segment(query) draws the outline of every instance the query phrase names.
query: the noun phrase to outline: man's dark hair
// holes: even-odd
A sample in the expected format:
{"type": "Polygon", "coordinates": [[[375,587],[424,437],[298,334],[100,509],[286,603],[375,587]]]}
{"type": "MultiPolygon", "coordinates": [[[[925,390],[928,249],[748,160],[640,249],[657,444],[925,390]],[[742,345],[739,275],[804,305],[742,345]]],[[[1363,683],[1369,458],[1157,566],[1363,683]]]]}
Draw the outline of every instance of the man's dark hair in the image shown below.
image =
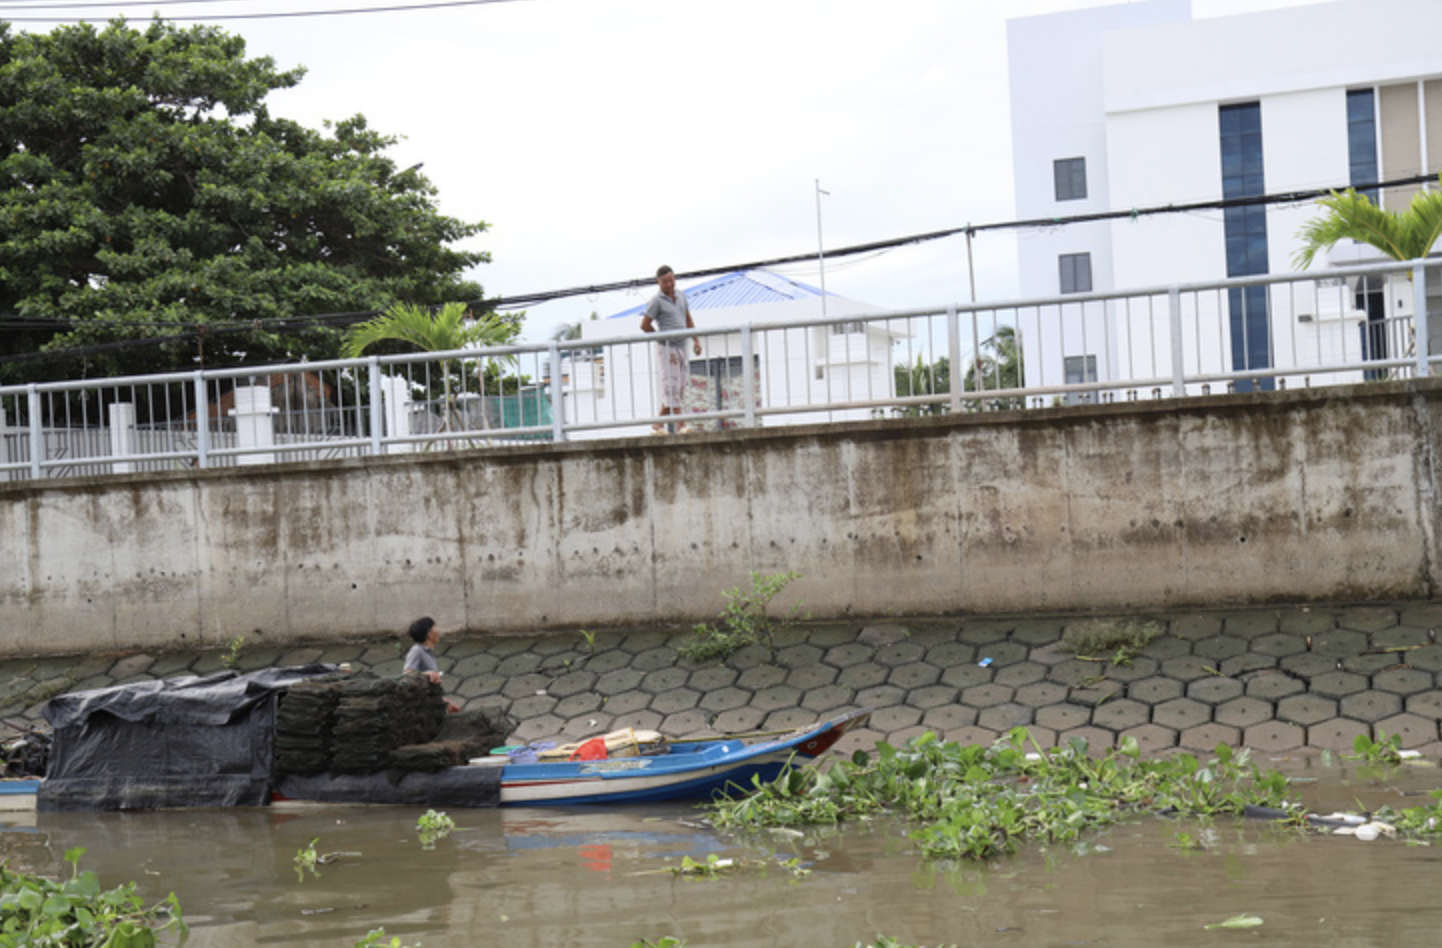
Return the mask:
{"type": "Polygon", "coordinates": [[[414,621],[410,626],[408,631],[411,638],[418,644],[424,644],[436,622],[430,617],[423,617],[414,621]]]}
{"type": "Polygon", "coordinates": [[[659,278],[665,275],[674,273],[673,269],[667,265],[661,265],[656,272],[656,277],[659,278]]]}

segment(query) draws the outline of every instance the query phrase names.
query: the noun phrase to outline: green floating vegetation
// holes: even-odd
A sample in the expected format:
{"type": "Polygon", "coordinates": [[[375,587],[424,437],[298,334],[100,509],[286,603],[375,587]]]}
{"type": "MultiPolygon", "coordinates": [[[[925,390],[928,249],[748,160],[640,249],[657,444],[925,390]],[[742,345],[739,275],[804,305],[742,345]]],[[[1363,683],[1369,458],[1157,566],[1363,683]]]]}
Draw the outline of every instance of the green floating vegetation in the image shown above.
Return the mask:
{"type": "Polygon", "coordinates": [[[990,746],[943,742],[929,731],[896,748],[882,741],[874,754],[858,751],[850,761],[836,761],[828,770],[788,769],[772,782],[754,781],[750,793],[721,799],[710,806],[713,823],[723,829],[830,824],[882,815],[896,815],[916,825],[909,835],[926,857],[979,859],[1012,852],[1025,842],[1068,842],[1132,816],[1147,813],[1197,817],[1243,814],[1247,805],[1286,810],[1302,822],[1301,808],[1288,800],[1288,777],[1276,771],[1262,771],[1253,764],[1247,751],[1220,745],[1209,762],[1187,754],[1144,760],[1133,738],[1097,758],[1088,755],[1088,744],[1079,738],[1060,748],[1043,750],[1022,727],[990,746]]]}
{"type": "Polygon", "coordinates": [[[0,946],[51,946],[55,948],[88,948],[93,945],[108,948],[153,948],[162,943],[158,936],[165,935],[178,946],[189,936],[174,893],[163,902],[149,906],[136,894],[134,882],[105,891],[93,871],[80,871],[77,863],[86,850],[78,847],[66,851],[65,860],[71,864],[71,878],[62,882],[14,871],[0,864],[0,946]]]}
{"type": "Polygon", "coordinates": [[[1249,914],[1243,914],[1231,917],[1222,922],[1205,925],[1204,930],[1233,929],[1242,929],[1256,927],[1263,924],[1264,920],[1257,916],[1249,914]]]}
{"type": "Polygon", "coordinates": [[[455,828],[454,820],[445,813],[430,809],[418,819],[417,828],[417,833],[423,849],[428,850],[434,850],[437,842],[447,837],[455,828]]]}
{"type": "Polygon", "coordinates": [[[1353,740],[1354,754],[1343,755],[1346,759],[1359,761],[1376,766],[1387,766],[1401,763],[1404,758],[1404,752],[1401,747],[1401,735],[1388,735],[1381,728],[1375,741],[1366,734],[1358,734],[1353,740]]]}
{"type": "Polygon", "coordinates": [[[799,857],[781,861],[723,858],[713,853],[702,860],[693,859],[690,855],[683,856],[681,864],[660,869],[643,871],[639,874],[669,873],[674,876],[682,877],[714,879],[740,871],[760,871],[764,873],[773,868],[782,869],[796,878],[803,878],[811,874],[811,870],[804,867],[799,857]]]}

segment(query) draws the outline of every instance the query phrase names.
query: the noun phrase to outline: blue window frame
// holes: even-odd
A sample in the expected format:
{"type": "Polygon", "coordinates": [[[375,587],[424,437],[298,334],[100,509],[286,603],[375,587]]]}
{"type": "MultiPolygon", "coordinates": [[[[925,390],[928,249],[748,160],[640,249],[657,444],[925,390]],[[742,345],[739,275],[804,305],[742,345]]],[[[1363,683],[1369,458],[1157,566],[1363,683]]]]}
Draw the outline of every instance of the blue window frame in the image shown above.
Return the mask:
{"type": "MultiPolygon", "coordinates": [[[[1370,89],[1349,90],[1346,96],[1348,141],[1350,172],[1349,183],[1354,186],[1376,183],[1379,179],[1375,91],[1370,89]]],[[[1360,191],[1370,198],[1374,204],[1378,202],[1378,192],[1376,188],[1365,188],[1360,191]]]]}
{"type": "MultiPolygon", "coordinates": [[[[1219,114],[1223,198],[1229,200],[1265,195],[1264,164],[1260,103],[1249,103],[1220,107],[1219,114]]],[[[1233,370],[1270,368],[1269,300],[1265,286],[1230,289],[1228,295],[1233,370]]],[[[1265,205],[1226,207],[1224,214],[1227,273],[1230,277],[1269,273],[1268,237],[1265,205]]],[[[1238,382],[1236,390],[1272,389],[1275,383],[1270,379],[1238,382]]]]}

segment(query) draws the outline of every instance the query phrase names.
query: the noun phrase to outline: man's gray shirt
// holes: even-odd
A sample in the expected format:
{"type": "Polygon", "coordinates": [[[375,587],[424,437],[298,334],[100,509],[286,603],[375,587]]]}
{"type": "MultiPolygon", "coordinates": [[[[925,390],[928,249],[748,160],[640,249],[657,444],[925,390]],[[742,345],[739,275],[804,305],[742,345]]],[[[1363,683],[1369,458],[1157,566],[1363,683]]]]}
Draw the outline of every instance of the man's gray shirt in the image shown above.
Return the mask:
{"type": "Polygon", "coordinates": [[[403,671],[415,671],[423,674],[432,671],[439,671],[438,663],[431,648],[422,644],[416,644],[411,647],[405,659],[403,671]]]}
{"type": "MultiPolygon", "coordinates": [[[[674,302],[659,291],[649,302],[642,316],[649,319],[659,332],[669,332],[687,329],[687,318],[689,306],[683,292],[676,290],[674,302]]],[[[685,345],[685,339],[668,340],[671,345],[685,345]]]]}

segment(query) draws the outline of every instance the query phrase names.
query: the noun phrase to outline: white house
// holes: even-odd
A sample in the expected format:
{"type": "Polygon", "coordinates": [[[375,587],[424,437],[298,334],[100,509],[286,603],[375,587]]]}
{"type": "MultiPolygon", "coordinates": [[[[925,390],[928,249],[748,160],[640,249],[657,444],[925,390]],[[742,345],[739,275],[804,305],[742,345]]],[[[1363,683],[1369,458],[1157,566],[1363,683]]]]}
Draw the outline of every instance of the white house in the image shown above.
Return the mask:
{"type": "MultiPolygon", "coordinates": [[[[1438,172],[1442,159],[1442,6],[1438,0],[1349,0],[1208,19],[1193,19],[1189,0],[1146,1],[1014,20],[1008,24],[1014,172],[1018,218],[1049,218],[1358,185],[1438,172]]],[[[1018,237],[1022,296],[1032,297],[1188,283],[1292,270],[1299,228],[1318,212],[1310,200],[1060,226],[1018,237]]],[[[1364,349],[1365,357],[1400,356],[1390,322],[1412,316],[1413,294],[1402,276],[1386,285],[1378,278],[1303,284],[1298,288],[1232,290],[1197,310],[1200,367],[1218,371],[1298,366],[1295,354],[1364,349]],[[1302,304],[1276,296],[1291,291],[1316,295],[1302,304]]],[[[1157,322],[1147,320],[1144,340],[1129,315],[1101,304],[1056,310],[1022,338],[1028,385],[1064,384],[1121,378],[1143,348],[1166,351],[1172,340],[1157,337],[1157,322]]],[[[1312,269],[1381,260],[1368,249],[1347,245],[1312,269]]],[[[1381,193],[1384,207],[1405,208],[1416,186],[1381,193]]],[[[1431,330],[1434,346],[1442,342],[1442,324],[1431,330]]]]}
{"type": "MultiPolygon", "coordinates": [[[[846,321],[846,317],[878,315],[883,309],[829,293],[814,288],[762,268],[730,273],[691,287],[683,287],[702,341],[702,355],[691,359],[691,381],[686,397],[687,412],[740,410],[747,383],[742,326],[760,327],[751,334],[751,384],[760,410],[824,406],[831,401],[885,401],[895,396],[891,344],[907,327],[846,321]],[[796,323],[832,320],[824,325],[796,327],[796,323]]],[[[563,360],[563,404],[568,424],[600,424],[655,417],[659,405],[654,342],[639,337],[644,303],[606,318],[582,323],[582,341],[599,344],[563,360]]],[[[757,422],[772,425],[870,418],[872,408],[765,413],[757,422]]],[[[579,438],[637,434],[650,430],[647,422],[632,429],[576,430],[569,437],[579,438]]],[[[724,422],[711,421],[704,426],[713,429],[724,422]]]]}

